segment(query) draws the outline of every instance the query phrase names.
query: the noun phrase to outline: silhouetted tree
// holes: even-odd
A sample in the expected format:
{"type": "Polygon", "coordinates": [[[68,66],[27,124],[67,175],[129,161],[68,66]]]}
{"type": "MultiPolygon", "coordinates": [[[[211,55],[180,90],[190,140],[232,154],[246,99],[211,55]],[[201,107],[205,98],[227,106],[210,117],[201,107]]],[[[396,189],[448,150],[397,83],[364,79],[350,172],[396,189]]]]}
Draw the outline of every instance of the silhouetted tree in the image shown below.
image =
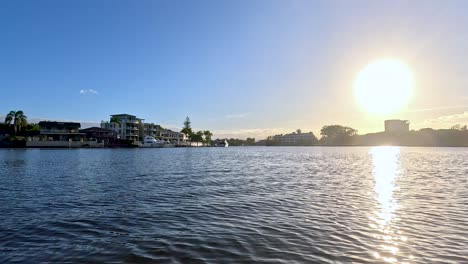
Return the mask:
{"type": "Polygon", "coordinates": [[[255,145],[255,138],[247,138],[245,141],[245,145],[247,146],[251,146],[255,145]]]}
{"type": "Polygon", "coordinates": [[[468,130],[467,125],[462,126],[459,124],[457,124],[453,126],[449,129],[453,130],[466,131],[468,130]]]}
{"type": "Polygon", "coordinates": [[[321,136],[320,143],[323,145],[348,145],[352,144],[351,140],[353,136],[357,135],[358,131],[352,128],[344,126],[338,125],[330,125],[328,126],[324,126],[321,130],[321,136]]]}

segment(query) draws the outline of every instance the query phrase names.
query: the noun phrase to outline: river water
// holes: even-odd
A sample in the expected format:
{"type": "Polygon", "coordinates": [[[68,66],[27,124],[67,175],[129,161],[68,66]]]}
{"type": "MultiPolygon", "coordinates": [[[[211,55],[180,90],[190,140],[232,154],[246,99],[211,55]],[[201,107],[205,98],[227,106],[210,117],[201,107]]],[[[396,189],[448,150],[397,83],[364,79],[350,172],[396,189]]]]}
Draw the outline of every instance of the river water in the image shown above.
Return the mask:
{"type": "Polygon", "coordinates": [[[0,263],[309,263],[468,263],[468,148],[410,148],[388,147],[360,148],[290,147],[233,147],[223,148],[126,149],[0,150],[0,263]]]}

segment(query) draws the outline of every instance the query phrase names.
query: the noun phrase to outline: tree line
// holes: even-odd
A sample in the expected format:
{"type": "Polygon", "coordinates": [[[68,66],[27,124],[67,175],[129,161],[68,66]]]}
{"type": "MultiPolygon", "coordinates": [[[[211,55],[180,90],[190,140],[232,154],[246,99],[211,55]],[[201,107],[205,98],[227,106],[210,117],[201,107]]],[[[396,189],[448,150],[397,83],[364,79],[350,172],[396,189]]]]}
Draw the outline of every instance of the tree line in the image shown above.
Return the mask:
{"type": "MultiPolygon", "coordinates": [[[[347,126],[337,125],[326,125],[320,131],[320,140],[312,132],[309,140],[297,142],[285,144],[289,146],[369,146],[388,145],[411,146],[440,146],[457,147],[459,146],[468,147],[468,125],[457,125],[453,126],[449,129],[435,129],[427,128],[416,131],[414,130],[408,132],[396,133],[389,133],[385,132],[371,133],[363,135],[358,135],[358,130],[347,126]]],[[[279,140],[283,135],[269,136],[264,140],[258,141],[255,145],[278,146],[286,145],[279,140]]],[[[293,132],[292,134],[300,134],[301,130],[297,130],[297,133],[293,132]]]]}

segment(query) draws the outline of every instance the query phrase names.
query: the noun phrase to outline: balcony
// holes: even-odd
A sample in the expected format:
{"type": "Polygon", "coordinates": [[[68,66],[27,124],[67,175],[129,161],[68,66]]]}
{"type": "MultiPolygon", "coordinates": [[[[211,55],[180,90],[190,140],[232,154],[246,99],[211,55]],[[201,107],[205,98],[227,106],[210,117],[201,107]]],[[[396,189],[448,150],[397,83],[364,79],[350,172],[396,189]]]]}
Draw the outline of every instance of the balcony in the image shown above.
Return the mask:
{"type": "Polygon", "coordinates": [[[138,124],[141,123],[137,120],[125,120],[123,121],[127,124],[138,124]]]}

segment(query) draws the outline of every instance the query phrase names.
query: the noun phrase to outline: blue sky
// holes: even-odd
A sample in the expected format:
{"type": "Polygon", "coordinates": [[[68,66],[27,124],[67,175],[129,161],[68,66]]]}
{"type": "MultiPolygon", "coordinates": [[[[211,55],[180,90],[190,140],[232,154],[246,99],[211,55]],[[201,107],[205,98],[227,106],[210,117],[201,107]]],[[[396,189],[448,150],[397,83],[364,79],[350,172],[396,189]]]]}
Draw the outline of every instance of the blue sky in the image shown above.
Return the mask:
{"type": "Polygon", "coordinates": [[[362,132],[380,131],[385,118],[409,118],[414,128],[427,126],[442,127],[457,123],[468,123],[468,71],[466,55],[468,44],[468,4],[464,1],[232,1],[95,1],[2,1],[0,8],[0,84],[3,99],[0,105],[0,113],[21,109],[31,118],[97,122],[108,119],[110,114],[129,113],[171,127],[180,127],[185,117],[190,115],[195,129],[211,129],[216,136],[257,137],[292,131],[299,128],[316,132],[325,124],[341,124],[351,126],[362,132]],[[416,85],[413,97],[406,111],[390,116],[372,116],[362,111],[353,98],[353,79],[366,64],[383,57],[397,58],[407,63],[415,75],[416,85]]]}

